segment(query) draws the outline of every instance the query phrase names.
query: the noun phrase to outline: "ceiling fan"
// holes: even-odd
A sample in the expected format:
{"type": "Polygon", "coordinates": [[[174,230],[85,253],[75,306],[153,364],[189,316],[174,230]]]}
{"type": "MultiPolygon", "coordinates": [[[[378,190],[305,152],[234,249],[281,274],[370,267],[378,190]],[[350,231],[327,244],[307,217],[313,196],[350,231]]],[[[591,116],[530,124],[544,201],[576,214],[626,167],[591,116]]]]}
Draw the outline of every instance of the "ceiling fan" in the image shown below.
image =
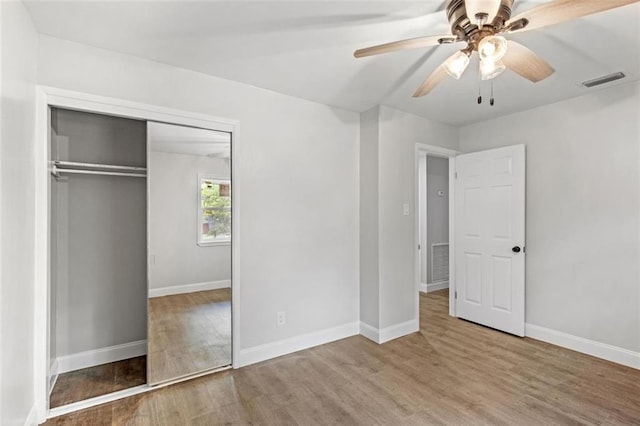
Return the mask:
{"type": "Polygon", "coordinates": [[[473,52],[477,51],[480,59],[479,72],[483,81],[495,78],[508,68],[523,77],[533,82],[538,82],[552,75],[555,71],[552,66],[525,46],[514,41],[505,39],[504,34],[536,29],[638,2],[639,0],[554,0],[523,12],[511,18],[514,0],[448,0],[446,6],[447,17],[451,27],[451,35],[427,36],[398,41],[356,50],[353,55],[358,58],[403,50],[460,42],[467,42],[466,47],[452,55],[434,70],[416,91],[413,96],[418,97],[428,94],[448,75],[456,79],[460,78],[468,66],[473,52]]]}

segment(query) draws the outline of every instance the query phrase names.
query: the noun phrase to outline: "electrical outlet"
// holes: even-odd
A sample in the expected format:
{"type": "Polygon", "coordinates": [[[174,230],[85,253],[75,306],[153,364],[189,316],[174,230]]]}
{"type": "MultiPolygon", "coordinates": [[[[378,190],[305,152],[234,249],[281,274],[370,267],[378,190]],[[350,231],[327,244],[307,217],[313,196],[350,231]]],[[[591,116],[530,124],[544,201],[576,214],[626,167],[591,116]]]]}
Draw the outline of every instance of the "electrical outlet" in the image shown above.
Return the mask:
{"type": "Polygon", "coordinates": [[[277,313],[277,325],[280,326],[285,324],[286,320],[285,312],[282,311],[277,313]]]}

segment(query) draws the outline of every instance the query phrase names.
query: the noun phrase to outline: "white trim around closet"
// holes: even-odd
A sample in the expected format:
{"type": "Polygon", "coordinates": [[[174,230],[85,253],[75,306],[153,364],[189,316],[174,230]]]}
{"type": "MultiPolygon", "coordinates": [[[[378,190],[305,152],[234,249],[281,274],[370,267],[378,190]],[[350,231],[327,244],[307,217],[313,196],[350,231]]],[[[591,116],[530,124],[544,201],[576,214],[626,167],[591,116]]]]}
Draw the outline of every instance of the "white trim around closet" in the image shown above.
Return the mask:
{"type": "MultiPolygon", "coordinates": [[[[240,207],[239,203],[241,187],[237,178],[240,174],[240,161],[238,157],[240,136],[239,121],[202,114],[73,91],[38,85],[36,97],[36,108],[35,227],[35,281],[34,296],[35,318],[34,343],[34,379],[35,405],[38,423],[44,422],[50,415],[48,400],[49,352],[49,222],[49,148],[48,139],[50,124],[49,106],[74,110],[151,121],[229,132],[232,134],[232,179],[234,186],[233,211],[239,211],[240,207]]],[[[232,220],[232,231],[234,242],[232,246],[232,351],[234,368],[239,368],[240,316],[240,232],[237,220],[232,220]]],[[[107,402],[108,396],[98,398],[89,405],[85,402],[80,408],[107,402]]],[[[131,392],[123,391],[119,396],[127,395],[131,392]]],[[[139,393],[141,389],[137,389],[132,393],[139,393]]],[[[145,385],[149,389],[153,388],[145,385]]]]}

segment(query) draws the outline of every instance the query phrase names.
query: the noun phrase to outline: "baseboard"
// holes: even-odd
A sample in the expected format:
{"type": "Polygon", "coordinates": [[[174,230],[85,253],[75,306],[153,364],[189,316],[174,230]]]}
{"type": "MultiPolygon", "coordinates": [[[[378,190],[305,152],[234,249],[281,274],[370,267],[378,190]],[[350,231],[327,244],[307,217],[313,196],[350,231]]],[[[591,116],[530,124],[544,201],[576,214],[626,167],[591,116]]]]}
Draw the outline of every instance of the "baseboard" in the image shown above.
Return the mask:
{"type": "Polygon", "coordinates": [[[426,283],[420,283],[419,286],[419,291],[425,293],[429,292],[428,291],[428,284],[426,283]]]}
{"type": "Polygon", "coordinates": [[[640,353],[599,342],[587,339],[531,324],[525,324],[525,336],[579,352],[620,364],[640,370],[640,353]]]}
{"type": "Polygon", "coordinates": [[[238,359],[239,367],[242,367],[302,350],[359,334],[359,324],[356,322],[346,324],[336,327],[306,334],[265,344],[250,348],[240,350],[238,359]]]}
{"type": "Polygon", "coordinates": [[[51,363],[49,371],[49,397],[57,381],[59,374],[59,364],[57,359],[54,359],[51,363]]]}
{"type": "Polygon", "coordinates": [[[407,335],[419,331],[419,325],[417,320],[411,320],[398,324],[382,329],[378,329],[363,322],[360,323],[360,334],[369,339],[377,343],[381,344],[407,335]]]}
{"type": "Polygon", "coordinates": [[[58,374],[107,363],[114,362],[139,356],[145,355],[147,351],[147,344],[146,339],[134,342],[82,352],[70,355],[62,356],[57,358],[58,370],[58,374]]]}
{"type": "Polygon", "coordinates": [[[34,426],[38,425],[38,421],[37,410],[36,406],[34,404],[30,410],[27,417],[25,421],[25,426],[34,426]]]}
{"type": "Polygon", "coordinates": [[[231,287],[231,280],[221,280],[219,281],[213,281],[180,285],[149,289],[149,296],[150,298],[189,293],[201,291],[213,290],[231,287]]]}
{"type": "Polygon", "coordinates": [[[427,287],[426,291],[427,293],[441,290],[450,288],[449,287],[449,281],[441,281],[443,282],[429,283],[426,285],[427,287]]]}
{"type": "Polygon", "coordinates": [[[377,343],[381,343],[379,341],[379,329],[376,328],[366,323],[362,322],[360,322],[360,334],[365,337],[377,343]]]}

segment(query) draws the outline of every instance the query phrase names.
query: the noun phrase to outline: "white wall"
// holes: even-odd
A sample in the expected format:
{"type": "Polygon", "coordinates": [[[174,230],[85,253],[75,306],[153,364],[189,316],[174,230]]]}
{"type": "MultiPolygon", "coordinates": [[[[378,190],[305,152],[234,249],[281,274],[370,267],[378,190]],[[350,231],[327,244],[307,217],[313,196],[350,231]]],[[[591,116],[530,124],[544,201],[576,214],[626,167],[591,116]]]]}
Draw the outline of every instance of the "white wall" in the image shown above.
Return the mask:
{"type": "Polygon", "coordinates": [[[360,320],[374,328],[378,328],[379,318],[379,278],[378,213],[379,209],[378,200],[378,149],[379,107],[375,107],[370,110],[360,114],[360,156],[359,160],[360,180],[360,247],[359,251],[360,273],[360,320]]]}
{"type": "Polygon", "coordinates": [[[242,349],[356,322],[358,318],[358,147],[359,123],[358,114],[282,95],[269,91],[134,57],[48,37],[40,36],[38,79],[41,84],[203,113],[240,120],[239,176],[234,176],[234,193],[240,206],[237,216],[241,228],[240,243],[241,280],[240,345],[242,349]],[[277,327],[277,311],[286,311],[287,324],[277,327]]]}
{"type": "Polygon", "coordinates": [[[34,209],[35,205],[34,150],[35,93],[37,36],[31,21],[22,3],[18,1],[2,1],[0,5],[1,60],[0,77],[1,108],[0,117],[1,134],[0,153],[0,229],[2,237],[0,248],[0,337],[1,374],[0,381],[0,422],[3,426],[24,425],[34,403],[33,372],[34,307],[34,209]]]}
{"type": "Polygon", "coordinates": [[[427,258],[427,283],[433,283],[442,280],[434,280],[431,268],[431,253],[433,244],[445,243],[449,243],[449,160],[446,158],[427,156],[426,163],[426,169],[427,173],[426,180],[427,214],[427,242],[426,246],[427,258]],[[438,191],[445,192],[442,196],[438,195],[438,191]]]}
{"type": "Polygon", "coordinates": [[[379,172],[380,190],[380,304],[380,328],[387,327],[415,319],[415,303],[418,296],[415,290],[415,260],[414,199],[416,189],[415,174],[415,143],[429,144],[450,149],[458,149],[458,131],[456,127],[429,120],[383,106],[380,110],[380,168],[379,172]],[[409,204],[410,216],[403,216],[403,203],[409,204]]]}
{"type": "MultiPolygon", "coordinates": [[[[377,195],[378,212],[377,229],[373,230],[361,226],[361,242],[368,238],[377,242],[378,256],[377,266],[379,271],[368,271],[378,276],[379,313],[377,327],[381,330],[389,327],[405,325],[397,329],[416,331],[417,321],[415,309],[418,295],[415,286],[416,259],[414,202],[416,187],[415,164],[415,148],[417,143],[434,145],[451,149],[458,149],[458,128],[436,122],[381,105],[378,111],[377,149],[374,155],[370,153],[366,156],[368,163],[377,163],[377,174],[367,181],[361,181],[361,191],[375,191],[377,195]],[[408,204],[410,215],[403,215],[403,204],[408,204]],[[378,231],[377,239],[364,234],[378,231]]],[[[361,154],[361,168],[369,167],[361,154]]],[[[365,138],[361,138],[361,144],[365,143],[365,138]]],[[[361,270],[362,277],[365,272],[361,270]]]]}
{"type": "Polygon", "coordinates": [[[532,324],[634,351],[640,350],[640,83],[634,83],[589,93],[585,96],[461,128],[461,148],[466,152],[516,144],[527,144],[526,270],[526,322],[532,324]]]}
{"type": "Polygon", "coordinates": [[[230,164],[224,159],[201,156],[152,151],[150,154],[149,175],[150,245],[148,254],[153,257],[149,269],[149,290],[216,281],[231,281],[231,245],[201,246],[197,245],[197,232],[199,173],[203,173],[230,179],[230,164]]]}

